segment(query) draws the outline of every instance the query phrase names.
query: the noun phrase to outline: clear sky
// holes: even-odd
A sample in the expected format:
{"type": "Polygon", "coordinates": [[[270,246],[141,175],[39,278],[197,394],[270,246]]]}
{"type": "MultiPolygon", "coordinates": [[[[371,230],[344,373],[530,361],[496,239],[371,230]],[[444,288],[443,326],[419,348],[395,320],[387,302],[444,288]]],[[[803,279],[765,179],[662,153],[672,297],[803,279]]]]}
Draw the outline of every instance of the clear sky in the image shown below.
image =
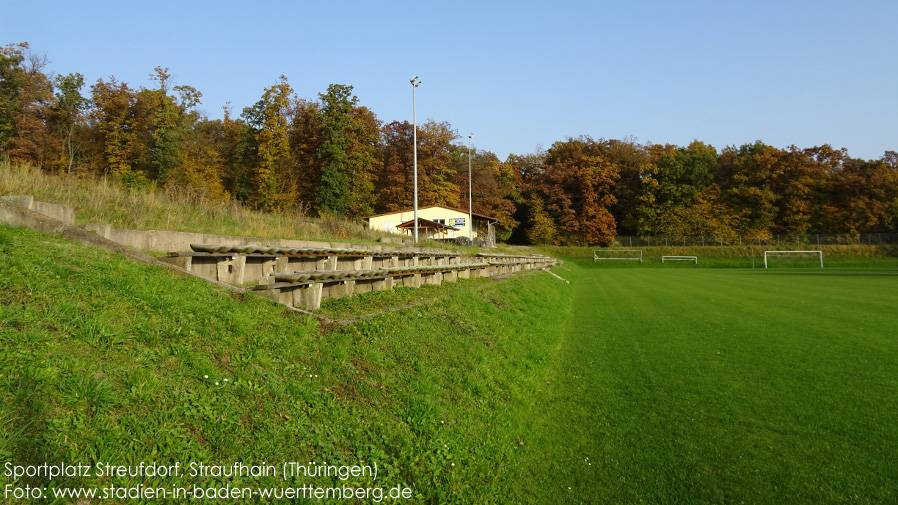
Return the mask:
{"type": "Polygon", "coordinates": [[[509,1],[309,2],[223,1],[85,2],[32,0],[5,2],[0,11],[0,45],[25,41],[50,60],[49,71],[59,74],[81,72],[89,84],[112,75],[134,87],[153,85],[147,78],[156,66],[169,67],[176,84],[192,85],[203,93],[203,110],[211,117],[221,117],[221,108],[230,101],[235,117],[285,74],[299,96],[313,99],[331,83],[353,85],[357,98],[383,121],[412,120],[412,89],[409,79],[417,74],[423,82],[417,92],[418,118],[449,122],[463,139],[473,131],[475,146],[500,155],[529,153],[570,136],[584,135],[686,145],[695,138],[720,148],[761,140],[776,147],[830,145],[847,148],[850,156],[873,159],[898,146],[898,2],[860,0],[852,2],[808,1],[509,1]]]}

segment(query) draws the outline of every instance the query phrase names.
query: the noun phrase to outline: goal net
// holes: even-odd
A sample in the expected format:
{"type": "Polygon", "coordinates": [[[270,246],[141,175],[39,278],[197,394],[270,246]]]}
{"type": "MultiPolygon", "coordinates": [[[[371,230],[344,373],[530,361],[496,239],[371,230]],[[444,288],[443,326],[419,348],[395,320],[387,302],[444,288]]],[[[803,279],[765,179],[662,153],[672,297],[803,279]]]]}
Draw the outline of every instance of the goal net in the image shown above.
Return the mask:
{"type": "Polygon", "coordinates": [[[769,264],[781,266],[807,266],[811,262],[816,266],[818,263],[820,268],[823,268],[823,253],[819,250],[813,250],[809,251],[764,251],[764,267],[769,269],[769,264]]]}
{"type": "Polygon", "coordinates": [[[622,250],[601,249],[597,250],[594,250],[594,262],[601,260],[632,260],[642,263],[642,250],[622,250]]]}
{"type": "Polygon", "coordinates": [[[694,262],[697,266],[697,256],[685,255],[667,255],[661,257],[661,262],[663,263],[671,261],[681,261],[694,262]]]}

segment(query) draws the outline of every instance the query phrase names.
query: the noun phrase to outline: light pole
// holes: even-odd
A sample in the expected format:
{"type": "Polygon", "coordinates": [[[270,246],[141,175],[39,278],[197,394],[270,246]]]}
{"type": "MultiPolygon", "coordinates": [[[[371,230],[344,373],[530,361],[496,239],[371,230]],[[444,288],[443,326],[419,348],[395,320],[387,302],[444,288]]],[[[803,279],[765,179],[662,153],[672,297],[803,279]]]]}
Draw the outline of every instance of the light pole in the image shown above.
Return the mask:
{"type": "Polygon", "coordinates": [[[417,151],[416,128],[416,88],[421,84],[421,80],[416,76],[409,80],[413,87],[413,144],[414,184],[414,213],[413,217],[414,221],[414,243],[417,244],[419,239],[418,224],[418,195],[417,172],[417,151]]]}
{"type": "Polygon", "coordinates": [[[472,155],[471,144],[473,136],[473,132],[468,135],[469,141],[468,151],[469,167],[469,237],[473,245],[473,227],[472,200],[472,171],[471,167],[472,161],[472,155]]]}

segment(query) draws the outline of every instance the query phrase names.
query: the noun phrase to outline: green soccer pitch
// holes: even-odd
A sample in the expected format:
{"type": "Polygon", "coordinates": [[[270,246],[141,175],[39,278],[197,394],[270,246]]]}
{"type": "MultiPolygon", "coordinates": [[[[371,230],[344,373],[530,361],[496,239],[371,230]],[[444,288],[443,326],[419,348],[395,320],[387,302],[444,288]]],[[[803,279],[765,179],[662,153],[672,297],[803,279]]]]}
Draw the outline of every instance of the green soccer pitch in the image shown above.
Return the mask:
{"type": "Polygon", "coordinates": [[[567,265],[573,291],[573,316],[567,330],[566,373],[558,390],[571,391],[574,385],[590,392],[579,396],[581,403],[575,408],[567,404],[572,394],[553,395],[542,406],[549,411],[558,404],[576,414],[557,418],[544,430],[557,436],[545,444],[566,446],[589,466],[579,465],[576,481],[587,483],[599,503],[886,503],[898,500],[898,323],[898,271],[869,269],[786,269],[774,270],[726,269],[593,268],[582,262],[567,265]]]}

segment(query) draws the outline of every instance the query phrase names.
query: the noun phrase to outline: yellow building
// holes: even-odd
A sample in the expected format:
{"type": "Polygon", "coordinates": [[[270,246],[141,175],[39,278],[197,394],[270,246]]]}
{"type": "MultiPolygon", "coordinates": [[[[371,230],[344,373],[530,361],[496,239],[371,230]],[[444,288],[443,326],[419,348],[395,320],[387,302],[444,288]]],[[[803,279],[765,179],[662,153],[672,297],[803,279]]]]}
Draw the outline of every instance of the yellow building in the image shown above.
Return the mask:
{"type": "MultiPolygon", "coordinates": [[[[470,222],[468,212],[464,210],[441,206],[418,207],[419,239],[449,239],[461,237],[469,237],[473,226],[473,236],[475,240],[490,241],[492,226],[499,222],[497,219],[477,213],[473,214],[474,223],[470,222]]],[[[405,210],[365,217],[371,229],[410,236],[414,234],[414,209],[405,210]]]]}

